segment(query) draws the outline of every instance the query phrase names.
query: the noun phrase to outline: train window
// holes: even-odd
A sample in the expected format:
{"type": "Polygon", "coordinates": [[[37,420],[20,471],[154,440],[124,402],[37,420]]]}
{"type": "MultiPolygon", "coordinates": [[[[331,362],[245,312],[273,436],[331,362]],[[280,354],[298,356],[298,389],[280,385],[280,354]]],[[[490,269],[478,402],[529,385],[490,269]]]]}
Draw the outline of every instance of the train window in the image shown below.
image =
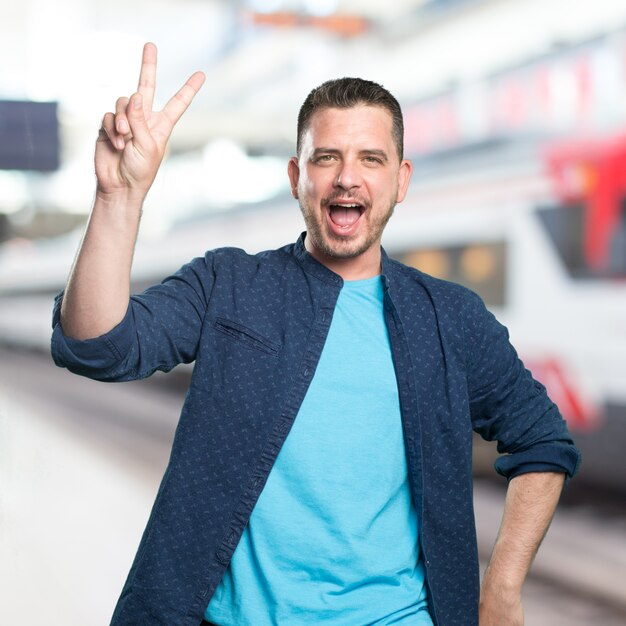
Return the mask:
{"type": "Polygon", "coordinates": [[[626,278],[626,198],[624,198],[613,215],[603,215],[584,203],[572,205],[561,205],[542,207],[537,210],[538,217],[564,266],[572,278],[579,279],[626,278]]]}
{"type": "Polygon", "coordinates": [[[400,261],[433,276],[462,284],[478,293],[489,306],[504,306],[506,302],[506,267],[507,259],[505,242],[475,242],[466,245],[420,248],[401,251],[392,255],[400,261]]]}
{"type": "Polygon", "coordinates": [[[621,277],[626,277],[626,197],[623,197],[620,206],[620,210],[616,222],[614,230],[610,239],[609,254],[609,268],[613,275],[621,277]]]}

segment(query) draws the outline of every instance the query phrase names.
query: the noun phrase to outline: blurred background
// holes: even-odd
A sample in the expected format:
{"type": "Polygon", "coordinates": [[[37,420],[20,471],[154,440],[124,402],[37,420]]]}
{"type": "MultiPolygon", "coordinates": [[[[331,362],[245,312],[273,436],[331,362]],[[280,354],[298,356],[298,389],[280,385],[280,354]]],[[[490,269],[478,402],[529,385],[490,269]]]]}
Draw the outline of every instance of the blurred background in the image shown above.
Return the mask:
{"type": "MultiPolygon", "coordinates": [[[[118,97],[135,91],[143,42],[154,41],[160,49],[156,106],[161,107],[195,69],[204,70],[207,82],[175,130],[165,162],[146,203],[132,278],[136,291],[159,280],[207,249],[232,244],[252,252],[293,242],[304,226],[289,190],[285,163],[295,151],[296,111],[311,88],[328,79],[352,74],[380,82],[397,96],[405,113],[405,148],[415,167],[411,190],[387,228],[384,243],[388,253],[427,272],[464,284],[477,291],[508,329],[521,356],[561,409],[585,458],[581,473],[569,486],[525,589],[528,626],[626,623],[626,3],[617,0],[443,0],[161,0],[126,2],[115,0],[24,0],[0,6],[0,415],[0,624],[98,625],[107,623],[135,552],[165,465],[189,374],[185,368],[141,382],[112,386],[85,381],[53,366],[49,354],[52,297],[63,287],[88,215],[94,191],[93,148],[101,118],[118,97]]],[[[487,558],[500,517],[504,484],[492,478],[493,446],[475,442],[476,509],[481,557],[487,558]]]]}

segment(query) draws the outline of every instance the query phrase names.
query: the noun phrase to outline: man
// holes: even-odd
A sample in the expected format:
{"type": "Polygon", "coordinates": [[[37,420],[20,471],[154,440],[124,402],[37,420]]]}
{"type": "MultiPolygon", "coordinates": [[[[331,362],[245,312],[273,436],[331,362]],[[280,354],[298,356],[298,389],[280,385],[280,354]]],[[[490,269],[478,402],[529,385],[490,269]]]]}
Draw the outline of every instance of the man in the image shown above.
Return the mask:
{"type": "Polygon", "coordinates": [[[296,244],[254,255],[228,248],[210,251],[144,294],[129,297],[130,267],[142,204],[162,158],[169,135],[204,80],[196,72],[160,113],[152,111],[157,49],[146,44],[137,94],[117,101],[116,112],[105,115],[96,148],[97,191],[92,214],[64,296],[57,299],[52,351],[57,363],[81,374],[112,382],[137,378],[195,360],[194,371],[164,478],[142,542],[113,617],[113,624],[221,625],[308,624],[415,624],[503,626],[523,624],[520,590],[536,550],[550,522],[566,475],[574,475],[579,459],[559,412],[519,361],[505,331],[485,309],[478,297],[460,286],[436,280],[387,258],[380,246],[382,233],[396,203],[405,198],[412,164],[403,158],[401,111],[394,97],[377,84],[357,79],[331,80],[310,93],[299,114],[297,154],[287,165],[293,194],[298,200],[308,229],[296,244]],[[510,479],[501,529],[479,594],[471,479],[471,429],[499,442],[498,471],[510,479]]]}

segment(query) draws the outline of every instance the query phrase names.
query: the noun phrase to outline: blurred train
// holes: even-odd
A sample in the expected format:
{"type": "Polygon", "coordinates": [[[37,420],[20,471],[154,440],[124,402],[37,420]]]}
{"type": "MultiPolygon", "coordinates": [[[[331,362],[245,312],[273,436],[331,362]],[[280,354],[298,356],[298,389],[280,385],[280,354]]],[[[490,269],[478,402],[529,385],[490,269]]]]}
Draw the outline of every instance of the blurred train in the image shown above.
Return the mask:
{"type": "MultiPolygon", "coordinates": [[[[542,381],[567,420],[584,455],[579,481],[626,494],[626,189],[626,136],[619,130],[626,125],[626,33],[620,32],[541,58],[469,86],[453,89],[406,108],[406,150],[413,157],[414,173],[409,194],[388,224],[383,243],[389,254],[428,273],[467,285],[479,293],[508,330],[527,367],[542,381]]],[[[296,203],[287,193],[272,200],[180,220],[164,232],[142,229],[133,266],[133,289],[138,290],[159,280],[205,250],[226,245],[240,247],[252,252],[279,246],[294,240],[304,226],[296,203]]],[[[52,298],[63,286],[79,242],[80,232],[53,240],[10,243],[0,247],[0,342],[48,350],[52,298]]],[[[480,472],[496,452],[477,443],[476,467],[480,472]]]]}
{"type": "MultiPolygon", "coordinates": [[[[543,382],[567,419],[584,456],[581,481],[626,492],[626,214],[626,136],[593,145],[557,145],[548,149],[536,142],[503,143],[486,151],[459,152],[443,157],[445,168],[431,158],[415,162],[415,177],[409,197],[397,207],[383,242],[389,254],[429,273],[464,284],[477,291],[507,328],[526,365],[543,382]]],[[[295,201],[285,196],[274,201],[177,223],[164,236],[141,235],[137,248],[133,276],[134,291],[158,281],[188,260],[210,248],[232,245],[255,251],[282,245],[298,236],[303,224],[295,201]]],[[[50,312],[53,295],[62,288],[80,238],[78,233],[53,240],[5,245],[0,253],[0,342],[48,350],[50,331],[50,312]]],[[[480,472],[495,453],[477,443],[477,467],[480,472]]]]}

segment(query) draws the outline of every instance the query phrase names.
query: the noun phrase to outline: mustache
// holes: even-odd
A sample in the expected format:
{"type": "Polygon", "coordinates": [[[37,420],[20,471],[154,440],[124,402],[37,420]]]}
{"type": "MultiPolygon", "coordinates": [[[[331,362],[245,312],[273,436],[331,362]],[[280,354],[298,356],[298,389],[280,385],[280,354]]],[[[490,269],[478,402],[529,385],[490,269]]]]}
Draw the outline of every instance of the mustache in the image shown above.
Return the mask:
{"type": "Polygon", "coordinates": [[[322,198],[321,202],[322,206],[328,206],[336,201],[340,199],[342,202],[348,201],[353,202],[360,205],[366,209],[370,207],[370,203],[358,194],[350,192],[342,191],[344,192],[336,192],[331,195],[327,197],[322,198]]]}

